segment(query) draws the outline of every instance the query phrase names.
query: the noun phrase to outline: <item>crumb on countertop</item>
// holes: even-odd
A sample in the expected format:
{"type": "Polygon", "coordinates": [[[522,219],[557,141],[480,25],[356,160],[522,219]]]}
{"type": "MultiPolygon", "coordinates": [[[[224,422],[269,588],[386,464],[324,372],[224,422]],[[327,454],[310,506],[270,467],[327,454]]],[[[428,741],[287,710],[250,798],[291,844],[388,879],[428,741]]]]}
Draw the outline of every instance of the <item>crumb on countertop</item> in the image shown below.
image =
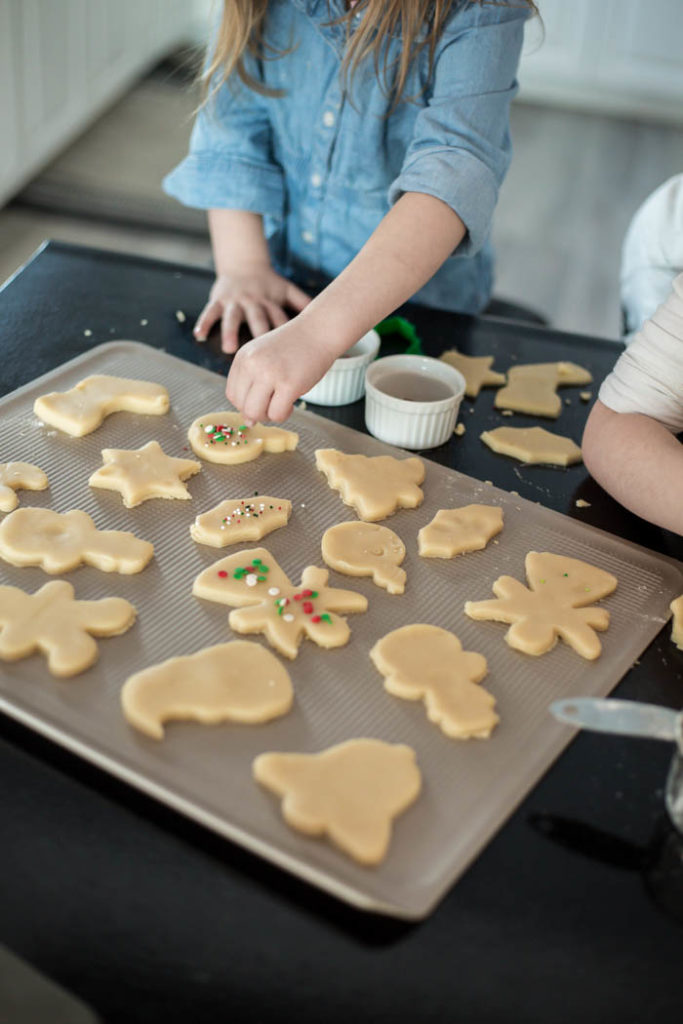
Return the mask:
{"type": "Polygon", "coordinates": [[[179,323],[184,323],[186,320],[186,314],[181,310],[177,310],[175,313],[176,318],[179,323]]]}
{"type": "Polygon", "coordinates": [[[587,508],[591,507],[591,503],[581,498],[576,500],[575,505],[578,508],[587,508]]]}
{"type": "Polygon", "coordinates": [[[460,437],[464,435],[466,431],[465,423],[460,422],[456,424],[454,431],[455,435],[460,437]]]}
{"type": "Polygon", "coordinates": [[[593,395],[593,391],[587,390],[589,391],[584,391],[580,392],[580,399],[584,402],[590,401],[593,395]]]}
{"type": "Polygon", "coordinates": [[[501,414],[504,416],[513,416],[514,414],[513,410],[509,409],[504,409],[501,414]]]}

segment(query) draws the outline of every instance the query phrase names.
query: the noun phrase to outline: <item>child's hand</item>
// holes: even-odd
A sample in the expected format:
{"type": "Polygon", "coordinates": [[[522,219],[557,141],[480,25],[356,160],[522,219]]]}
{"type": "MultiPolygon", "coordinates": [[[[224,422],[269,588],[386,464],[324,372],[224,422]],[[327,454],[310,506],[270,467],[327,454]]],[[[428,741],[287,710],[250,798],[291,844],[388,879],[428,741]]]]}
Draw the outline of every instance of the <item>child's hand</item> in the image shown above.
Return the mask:
{"type": "Polygon", "coordinates": [[[278,422],[286,419],[292,411],[293,403],[322,377],[337,356],[324,343],[319,331],[311,329],[311,325],[303,323],[297,318],[244,345],[235,355],[226,385],[226,397],[241,413],[246,424],[251,425],[257,421],[267,419],[278,422]]]}
{"type": "Polygon", "coordinates": [[[260,264],[251,268],[218,275],[211,290],[208,302],[198,319],[194,329],[194,336],[201,341],[205,340],[211,328],[217,321],[221,320],[221,343],[223,351],[227,353],[235,352],[238,346],[238,331],[242,322],[246,321],[253,336],[257,337],[268,332],[271,328],[286,324],[289,318],[284,310],[285,305],[299,312],[310,302],[310,297],[293,284],[279,275],[268,264],[260,264]]]}

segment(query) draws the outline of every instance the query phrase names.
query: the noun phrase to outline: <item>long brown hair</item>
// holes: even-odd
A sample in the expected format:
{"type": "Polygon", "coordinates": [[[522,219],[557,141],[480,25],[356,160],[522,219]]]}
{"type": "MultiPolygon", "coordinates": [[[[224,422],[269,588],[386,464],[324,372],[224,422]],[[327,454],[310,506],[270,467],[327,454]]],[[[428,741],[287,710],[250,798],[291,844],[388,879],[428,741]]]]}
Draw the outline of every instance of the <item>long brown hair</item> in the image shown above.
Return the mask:
{"type": "MultiPolygon", "coordinates": [[[[449,16],[461,0],[360,0],[337,19],[330,19],[330,24],[347,26],[347,43],[341,69],[342,81],[348,86],[358,66],[368,57],[372,56],[376,75],[392,100],[392,109],[403,99],[410,66],[421,52],[427,48],[431,70],[438,40],[449,16]],[[402,40],[400,55],[396,64],[388,65],[386,41],[399,32],[402,40]],[[355,28],[351,32],[352,22],[357,15],[361,16],[355,28]]],[[[280,57],[292,49],[278,50],[267,42],[264,31],[268,0],[223,0],[223,12],[212,55],[203,75],[205,96],[235,73],[246,85],[263,94],[277,96],[283,93],[268,88],[248,73],[244,64],[245,52],[260,60],[280,57]]],[[[534,0],[512,0],[518,4],[536,12],[534,0]]],[[[464,0],[468,3],[484,3],[488,0],[464,0]]]]}

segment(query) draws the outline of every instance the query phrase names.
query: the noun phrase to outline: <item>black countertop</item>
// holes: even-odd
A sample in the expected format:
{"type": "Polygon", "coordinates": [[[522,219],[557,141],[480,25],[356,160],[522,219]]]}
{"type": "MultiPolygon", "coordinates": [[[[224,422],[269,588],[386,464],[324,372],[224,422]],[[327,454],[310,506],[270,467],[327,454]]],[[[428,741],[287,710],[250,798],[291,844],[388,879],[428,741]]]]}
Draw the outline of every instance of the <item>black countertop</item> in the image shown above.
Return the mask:
{"type": "MultiPolygon", "coordinates": [[[[431,916],[419,925],[398,922],[351,909],[199,827],[6,718],[0,719],[0,782],[3,813],[0,849],[0,941],[90,1004],[106,1022],[335,1021],[506,1022],[510,1023],[679,1021],[683,1005],[683,842],[667,820],[661,797],[671,751],[665,744],[583,734],[574,741],[431,916]]],[[[191,327],[204,302],[212,276],[202,270],[53,243],[45,247],[0,293],[0,391],[4,394],[96,344],[121,337],[140,340],[222,373],[228,368],[215,340],[201,347],[192,340],[191,327]]],[[[539,422],[517,416],[511,422],[493,411],[493,391],[486,391],[462,413],[468,431],[428,457],[677,558],[683,557],[682,539],[648,525],[619,508],[578,466],[563,470],[524,466],[488,451],[477,438],[483,428],[539,422]],[[591,507],[577,509],[579,496],[591,507]]],[[[469,354],[494,354],[499,369],[518,362],[569,359],[590,367],[598,385],[617,355],[612,343],[516,323],[405,307],[431,355],[455,344],[469,354]]],[[[683,703],[683,653],[672,646],[668,626],[619,685],[616,695],[678,707],[683,703]]],[[[588,408],[573,387],[556,429],[579,441],[588,408]]],[[[362,403],[341,410],[315,409],[362,430],[362,403]]]]}

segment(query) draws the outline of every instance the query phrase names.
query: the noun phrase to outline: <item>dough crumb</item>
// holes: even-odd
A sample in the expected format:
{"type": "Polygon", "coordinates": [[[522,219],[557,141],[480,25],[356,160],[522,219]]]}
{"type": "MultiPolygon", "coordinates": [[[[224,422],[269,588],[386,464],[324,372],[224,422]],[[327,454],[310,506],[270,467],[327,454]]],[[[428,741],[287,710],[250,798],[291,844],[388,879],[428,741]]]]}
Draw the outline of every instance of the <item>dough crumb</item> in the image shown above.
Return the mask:
{"type": "Polygon", "coordinates": [[[455,435],[460,437],[464,435],[466,431],[465,423],[459,422],[461,423],[457,423],[454,431],[455,435]]]}
{"type": "Polygon", "coordinates": [[[506,409],[502,411],[502,415],[505,416],[510,417],[514,415],[514,411],[510,409],[506,409]]]}
{"type": "Polygon", "coordinates": [[[485,480],[484,483],[490,486],[493,486],[493,482],[490,480],[485,480]]]}
{"type": "Polygon", "coordinates": [[[144,318],[140,320],[140,325],[143,326],[147,326],[148,324],[148,319],[144,318]]]}
{"type": "Polygon", "coordinates": [[[591,507],[591,503],[583,499],[577,499],[575,503],[577,508],[587,508],[591,507]]]}
{"type": "Polygon", "coordinates": [[[565,398],[565,405],[569,406],[570,405],[572,404],[570,398],[565,398]]]}
{"type": "Polygon", "coordinates": [[[509,490],[509,494],[516,496],[519,496],[519,492],[515,490],[511,490],[510,492],[509,490]]]}
{"type": "Polygon", "coordinates": [[[583,402],[587,402],[591,400],[593,394],[592,391],[581,391],[580,394],[580,398],[583,402]]]}
{"type": "Polygon", "coordinates": [[[181,310],[177,310],[175,314],[176,318],[179,323],[184,323],[186,320],[186,314],[181,310]]]}
{"type": "Polygon", "coordinates": [[[84,336],[87,337],[91,337],[93,332],[89,329],[85,329],[83,332],[84,336]]]}

